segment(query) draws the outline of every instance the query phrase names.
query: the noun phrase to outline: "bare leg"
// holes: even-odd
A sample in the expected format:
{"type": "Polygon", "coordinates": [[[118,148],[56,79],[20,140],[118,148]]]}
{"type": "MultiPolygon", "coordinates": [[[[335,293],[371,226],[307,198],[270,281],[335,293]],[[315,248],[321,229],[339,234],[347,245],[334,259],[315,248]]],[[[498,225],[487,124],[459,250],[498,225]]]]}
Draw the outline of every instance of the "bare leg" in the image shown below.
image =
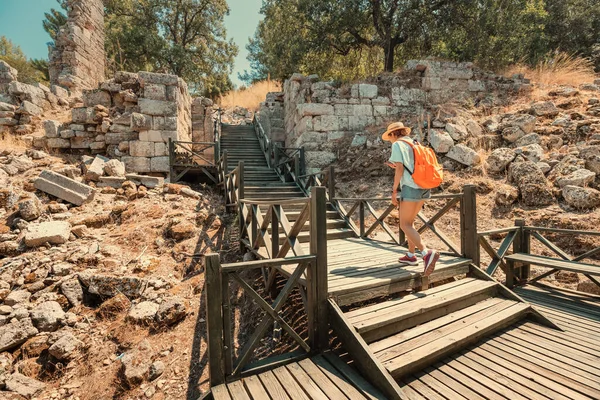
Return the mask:
{"type": "Polygon", "coordinates": [[[401,201],[399,214],[400,218],[400,227],[405,234],[409,242],[409,247],[411,242],[412,242],[413,253],[415,247],[422,251],[424,248],[420,235],[414,227],[414,219],[423,206],[423,202],[415,202],[401,201]]]}

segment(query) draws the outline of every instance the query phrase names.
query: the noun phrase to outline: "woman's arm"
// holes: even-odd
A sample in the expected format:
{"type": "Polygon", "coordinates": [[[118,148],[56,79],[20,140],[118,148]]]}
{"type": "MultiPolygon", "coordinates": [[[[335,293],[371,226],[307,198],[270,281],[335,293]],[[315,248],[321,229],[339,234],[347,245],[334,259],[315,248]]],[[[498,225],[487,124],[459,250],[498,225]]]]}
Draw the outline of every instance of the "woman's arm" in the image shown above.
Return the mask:
{"type": "Polygon", "coordinates": [[[401,181],[404,171],[404,166],[403,164],[398,162],[396,165],[394,180],[394,185],[392,191],[392,204],[397,205],[398,203],[397,198],[397,194],[398,188],[400,185],[401,181]]]}

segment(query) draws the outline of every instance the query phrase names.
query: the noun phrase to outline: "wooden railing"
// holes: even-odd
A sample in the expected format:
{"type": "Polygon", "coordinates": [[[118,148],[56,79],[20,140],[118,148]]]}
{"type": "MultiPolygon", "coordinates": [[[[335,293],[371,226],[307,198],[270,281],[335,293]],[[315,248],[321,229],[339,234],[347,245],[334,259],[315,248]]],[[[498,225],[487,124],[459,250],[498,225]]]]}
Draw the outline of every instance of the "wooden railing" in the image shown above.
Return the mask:
{"type": "Polygon", "coordinates": [[[259,140],[260,146],[269,167],[274,168],[285,181],[296,181],[296,177],[304,173],[305,169],[305,157],[304,148],[291,148],[281,147],[267,136],[259,120],[255,115],[253,120],[253,124],[255,128],[256,134],[259,140]]]}
{"type": "MultiPolygon", "coordinates": [[[[325,211],[326,205],[324,188],[315,188],[307,205],[310,224],[310,254],[286,258],[278,258],[240,263],[221,265],[217,254],[206,256],[206,294],[208,337],[208,351],[211,387],[223,383],[227,379],[258,372],[263,365],[273,368],[274,363],[262,360],[257,364],[249,364],[255,350],[271,325],[276,322],[300,348],[299,357],[323,351],[328,348],[327,289],[327,245],[325,211]],[[229,282],[235,282],[264,311],[265,315],[238,354],[234,354],[233,325],[229,288],[229,282]],[[295,266],[281,290],[271,302],[246,282],[240,272],[252,270],[276,270],[285,266],[295,266]],[[308,319],[308,337],[304,338],[281,315],[281,311],[292,290],[299,285],[298,281],[304,274],[306,283],[306,295],[305,308],[308,319]]],[[[285,215],[272,211],[274,207],[269,207],[273,216],[285,215]]],[[[258,223],[259,218],[254,218],[252,223],[258,223]]],[[[290,362],[289,356],[285,361],[290,362]]]]}
{"type": "Polygon", "coordinates": [[[225,153],[224,158],[224,176],[223,181],[226,207],[230,210],[235,210],[238,206],[239,201],[244,198],[244,185],[243,181],[244,173],[244,162],[239,162],[238,166],[232,171],[226,174],[227,168],[227,157],[225,153]]]}
{"type": "MultiPolygon", "coordinates": [[[[487,266],[486,270],[489,275],[494,274],[499,266],[506,275],[508,267],[505,257],[513,253],[533,254],[532,249],[533,239],[541,244],[543,248],[549,250],[557,256],[559,260],[574,262],[581,262],[600,254],[600,246],[595,246],[588,251],[574,257],[550,239],[548,235],[569,236],[583,236],[600,237],[600,231],[589,231],[531,226],[527,226],[524,220],[516,220],[515,226],[506,228],[492,230],[478,233],[480,246],[491,258],[491,263],[487,266]],[[506,235],[496,250],[486,238],[492,235],[506,235]]],[[[533,278],[531,276],[530,266],[524,265],[516,270],[515,279],[521,284],[536,282],[558,272],[558,269],[552,269],[533,278]]],[[[600,285],[594,277],[585,275],[592,281],[600,285]]]]}
{"type": "Polygon", "coordinates": [[[312,174],[300,175],[296,181],[298,185],[305,193],[309,193],[312,187],[317,186],[322,186],[327,188],[327,199],[330,200],[335,197],[335,171],[333,166],[331,166],[326,169],[312,174]]]}
{"type": "Polygon", "coordinates": [[[207,167],[212,168],[216,167],[219,159],[218,146],[217,142],[196,142],[174,141],[169,137],[168,145],[170,170],[172,182],[176,182],[192,169],[199,169],[209,177],[214,183],[218,183],[218,177],[214,177],[207,169],[207,167]],[[176,170],[182,170],[177,175],[176,170]]]}
{"type": "MultiPolygon", "coordinates": [[[[454,194],[443,194],[433,195],[430,199],[447,201],[432,217],[426,217],[422,211],[416,216],[423,224],[417,229],[420,234],[430,230],[433,234],[447,246],[449,254],[472,259],[476,261],[478,257],[476,213],[476,194],[474,185],[465,185],[462,193],[454,194]],[[458,206],[460,214],[460,229],[457,235],[460,241],[458,244],[436,224],[442,217],[458,206]]],[[[334,198],[332,203],[355,232],[362,238],[366,238],[373,234],[378,228],[382,230],[396,243],[402,245],[406,245],[406,239],[402,230],[396,235],[390,226],[386,223],[386,219],[396,207],[391,202],[391,198],[334,198]],[[382,212],[378,211],[377,203],[384,203],[382,212]]]]}

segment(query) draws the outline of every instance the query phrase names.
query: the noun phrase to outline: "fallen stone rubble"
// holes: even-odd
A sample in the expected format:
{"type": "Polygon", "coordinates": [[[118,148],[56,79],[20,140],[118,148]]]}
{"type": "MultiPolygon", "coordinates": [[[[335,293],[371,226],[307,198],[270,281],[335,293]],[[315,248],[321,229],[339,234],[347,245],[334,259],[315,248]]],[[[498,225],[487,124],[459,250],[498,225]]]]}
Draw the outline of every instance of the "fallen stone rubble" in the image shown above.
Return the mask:
{"type": "Polygon", "coordinates": [[[213,202],[188,186],[165,184],[164,178],[125,173],[123,163],[100,156],[82,158],[79,164],[66,163],[43,152],[1,151],[0,156],[0,307],[0,396],[12,394],[17,398],[73,399],[78,390],[86,385],[71,383],[87,379],[80,365],[100,356],[97,379],[110,372],[121,387],[143,393],[158,390],[168,391],[172,381],[163,379],[167,363],[177,362],[181,355],[173,354],[173,343],[164,344],[152,339],[117,345],[106,331],[117,323],[122,332],[151,331],[168,335],[184,324],[192,311],[190,304],[192,292],[182,293],[180,275],[174,271],[178,263],[170,251],[192,252],[204,229],[220,229],[220,218],[211,210],[213,202]],[[103,182],[108,178],[119,178],[110,184],[103,182]],[[138,213],[149,213],[146,221],[138,213]]]}

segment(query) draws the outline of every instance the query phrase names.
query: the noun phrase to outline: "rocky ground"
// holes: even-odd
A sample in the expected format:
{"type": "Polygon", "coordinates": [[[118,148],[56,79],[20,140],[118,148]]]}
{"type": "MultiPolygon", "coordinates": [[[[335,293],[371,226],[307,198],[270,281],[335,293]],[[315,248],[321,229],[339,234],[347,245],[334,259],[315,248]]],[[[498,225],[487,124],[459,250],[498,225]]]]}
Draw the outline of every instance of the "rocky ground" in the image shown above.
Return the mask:
{"type": "MultiPolygon", "coordinates": [[[[82,166],[77,157],[64,156],[56,157],[40,151],[16,149],[0,151],[0,322],[0,397],[13,399],[196,398],[201,394],[197,382],[206,387],[204,306],[201,302],[203,283],[202,255],[220,250],[227,259],[229,244],[222,200],[212,189],[167,184],[151,188],[126,180],[118,187],[98,187],[92,200],[78,207],[37,190],[33,183],[43,170],[52,170],[94,187],[99,185],[98,177],[91,179],[89,166],[82,166]]],[[[107,162],[100,175],[119,174],[119,162],[107,162]]]]}
{"type": "MultiPolygon", "coordinates": [[[[425,118],[422,130],[414,132],[430,144],[440,156],[445,169],[445,181],[441,189],[450,192],[459,192],[463,184],[476,184],[478,196],[478,231],[513,226],[515,219],[525,219],[530,225],[597,231],[600,216],[600,86],[592,84],[578,88],[568,87],[550,88],[536,92],[536,98],[524,98],[513,101],[510,106],[493,108],[472,104],[447,105],[430,111],[435,117],[428,124],[425,118]]],[[[384,125],[374,128],[359,142],[355,138],[337,146],[338,160],[336,164],[337,191],[339,197],[390,197],[393,171],[383,164],[389,157],[389,145],[382,142],[379,137],[385,129],[384,125]]],[[[545,282],[599,294],[598,288],[581,275],[561,273],[545,282]]],[[[581,254],[600,244],[600,239],[589,237],[554,237],[561,247],[572,254],[581,254]]],[[[454,237],[458,235],[458,213],[454,212],[437,223],[445,232],[454,237]]],[[[426,214],[432,216],[445,203],[433,202],[426,206],[426,214]]],[[[554,254],[534,241],[533,249],[549,256],[554,254]]],[[[428,235],[429,242],[442,246],[433,235],[428,235]]],[[[496,249],[503,237],[492,237],[496,249]]],[[[397,221],[393,215],[388,221],[397,228],[397,221]]],[[[419,125],[419,121],[408,119],[412,126],[419,125]]]]}

